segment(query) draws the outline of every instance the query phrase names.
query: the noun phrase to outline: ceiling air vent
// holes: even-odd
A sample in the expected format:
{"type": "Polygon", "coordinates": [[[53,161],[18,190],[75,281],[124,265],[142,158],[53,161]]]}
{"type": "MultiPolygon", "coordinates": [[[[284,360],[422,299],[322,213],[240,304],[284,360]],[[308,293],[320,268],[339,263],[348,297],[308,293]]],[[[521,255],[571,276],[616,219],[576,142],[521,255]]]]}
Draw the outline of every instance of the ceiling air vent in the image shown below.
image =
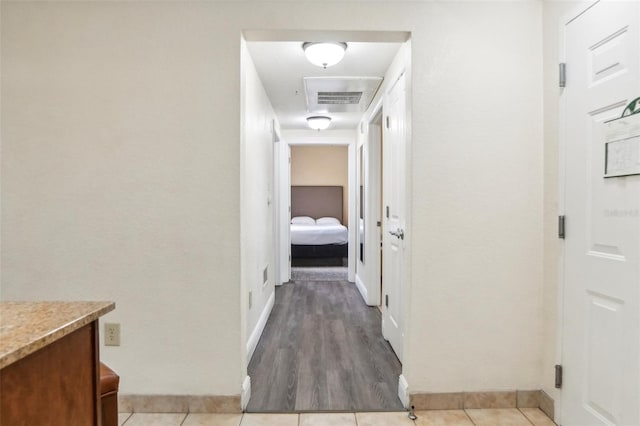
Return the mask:
{"type": "Polygon", "coordinates": [[[317,97],[317,103],[320,105],[355,105],[359,104],[362,96],[362,92],[318,92],[317,97]]]}
{"type": "Polygon", "coordinates": [[[305,77],[304,81],[307,109],[309,113],[354,112],[364,112],[372,101],[382,81],[382,77],[305,77]]]}

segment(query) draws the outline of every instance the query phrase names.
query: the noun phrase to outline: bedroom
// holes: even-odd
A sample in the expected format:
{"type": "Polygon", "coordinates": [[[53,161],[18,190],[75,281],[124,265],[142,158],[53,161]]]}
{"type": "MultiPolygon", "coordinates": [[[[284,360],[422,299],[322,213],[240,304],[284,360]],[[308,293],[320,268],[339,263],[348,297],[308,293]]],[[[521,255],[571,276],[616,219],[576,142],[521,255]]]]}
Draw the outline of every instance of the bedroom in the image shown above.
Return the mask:
{"type": "MultiPolygon", "coordinates": [[[[348,196],[349,192],[348,165],[348,146],[330,145],[293,145],[291,149],[291,232],[293,277],[308,267],[346,267],[348,261],[348,242],[349,212],[348,196]]],[[[343,270],[346,279],[346,268],[343,270]]]]}

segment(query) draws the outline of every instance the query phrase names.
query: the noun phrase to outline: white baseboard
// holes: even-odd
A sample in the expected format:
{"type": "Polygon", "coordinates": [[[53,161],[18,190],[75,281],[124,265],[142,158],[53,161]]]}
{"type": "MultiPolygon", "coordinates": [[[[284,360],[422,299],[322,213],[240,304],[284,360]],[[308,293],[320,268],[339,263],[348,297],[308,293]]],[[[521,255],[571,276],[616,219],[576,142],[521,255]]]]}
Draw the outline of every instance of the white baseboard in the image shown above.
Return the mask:
{"type": "Polygon", "coordinates": [[[363,299],[368,306],[369,304],[368,295],[368,291],[364,284],[356,273],[355,278],[355,283],[363,299]]]}
{"type": "Polygon", "coordinates": [[[242,411],[245,411],[251,396],[251,383],[250,376],[246,376],[244,380],[243,379],[241,394],[241,407],[242,411]]]}
{"type": "Polygon", "coordinates": [[[404,407],[408,409],[410,404],[409,390],[409,386],[406,378],[402,375],[399,376],[398,391],[398,396],[402,403],[404,407]]]}
{"type": "Polygon", "coordinates": [[[268,318],[271,312],[274,305],[275,297],[275,290],[269,298],[264,308],[256,325],[247,342],[247,366],[250,361],[266,324],[268,318]]]}

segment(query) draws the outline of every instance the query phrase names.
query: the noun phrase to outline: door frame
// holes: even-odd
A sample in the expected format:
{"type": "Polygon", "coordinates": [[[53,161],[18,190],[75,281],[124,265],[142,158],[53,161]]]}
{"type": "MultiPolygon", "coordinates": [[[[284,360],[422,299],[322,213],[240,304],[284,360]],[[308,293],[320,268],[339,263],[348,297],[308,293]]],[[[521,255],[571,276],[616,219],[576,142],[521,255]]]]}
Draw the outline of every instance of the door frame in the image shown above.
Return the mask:
{"type": "Polygon", "coordinates": [[[275,275],[275,285],[279,286],[289,281],[291,276],[290,251],[290,235],[288,231],[290,220],[290,191],[286,190],[290,183],[290,147],[283,139],[281,135],[281,130],[276,126],[274,121],[274,168],[273,172],[274,184],[274,244],[275,264],[276,268],[275,275]]]}
{"type": "MultiPolygon", "coordinates": [[[[558,181],[558,215],[563,217],[566,213],[565,201],[566,179],[567,138],[565,130],[567,126],[567,103],[565,93],[565,88],[560,88],[559,100],[558,147],[558,164],[559,170],[558,181]]],[[[559,239],[558,278],[557,301],[556,308],[557,312],[555,340],[556,344],[555,353],[555,362],[558,366],[563,364],[563,351],[564,339],[563,335],[564,325],[564,296],[566,287],[565,272],[565,257],[566,246],[563,239],[559,239]]],[[[585,0],[571,9],[570,12],[566,13],[558,24],[559,46],[558,63],[566,63],[566,26],[572,21],[599,2],[601,0],[585,0]]],[[[563,394],[561,389],[557,389],[553,395],[554,403],[554,421],[558,424],[562,424],[563,400],[563,394]]]]}
{"type": "MultiPolygon", "coordinates": [[[[412,192],[413,184],[411,179],[412,157],[412,67],[411,55],[412,49],[412,42],[410,36],[403,44],[386,74],[383,84],[378,90],[378,94],[363,117],[361,122],[364,127],[368,129],[368,124],[377,118],[378,113],[383,112],[383,100],[387,95],[390,88],[394,86],[398,79],[403,75],[405,79],[405,150],[403,162],[406,178],[404,202],[405,206],[404,277],[401,287],[401,309],[402,331],[404,336],[409,335],[410,323],[410,309],[412,278],[411,268],[412,262],[411,250],[412,244],[412,192]]],[[[403,373],[408,360],[403,361],[403,371],[398,379],[398,396],[405,408],[410,407],[409,384],[403,373]]],[[[368,282],[358,287],[365,301],[372,299],[361,290],[371,287],[371,272],[367,271],[366,278],[368,282]]],[[[407,347],[408,341],[403,337],[401,345],[403,354],[408,354],[407,347]]],[[[378,280],[375,284],[382,300],[382,289],[378,280]]],[[[381,232],[386,233],[383,216],[380,217],[382,223],[381,232]]],[[[382,195],[384,185],[384,181],[380,180],[380,195],[382,195]]],[[[361,134],[365,144],[369,141],[367,136],[361,134]]],[[[385,155],[380,151],[380,163],[385,155]]],[[[384,136],[380,136],[383,144],[385,143],[384,136]]],[[[380,126],[384,126],[384,117],[380,126]]],[[[386,178],[383,171],[382,179],[386,178]]],[[[381,196],[378,202],[382,203],[381,196]]],[[[380,268],[380,277],[383,272],[380,268]]],[[[380,209],[380,204],[375,207],[380,209]]],[[[383,257],[385,256],[383,247],[383,257]]]]}
{"type": "MultiPolygon", "coordinates": [[[[565,200],[566,184],[566,177],[567,139],[565,130],[567,126],[567,104],[564,87],[560,88],[559,101],[558,146],[558,166],[559,170],[558,179],[558,216],[565,216],[566,212],[565,200]]],[[[555,365],[563,365],[563,351],[564,339],[563,335],[564,325],[564,296],[566,287],[565,272],[565,257],[566,246],[563,239],[559,239],[559,253],[557,278],[558,282],[556,311],[557,309],[555,340],[556,344],[555,353],[555,365]]],[[[566,13],[558,24],[559,46],[558,63],[566,63],[566,25],[595,5],[601,0],[585,0],[566,13]]],[[[556,390],[553,396],[554,402],[554,421],[558,424],[562,424],[563,394],[561,388],[556,390]]]]}
{"type": "MultiPolygon", "coordinates": [[[[405,219],[405,231],[409,234],[404,243],[406,248],[404,262],[405,273],[402,285],[402,321],[404,334],[408,335],[410,320],[409,315],[411,288],[411,234],[412,213],[411,151],[412,143],[412,65],[411,56],[412,48],[411,33],[407,31],[397,31],[379,32],[374,36],[369,32],[349,31],[349,37],[355,41],[365,41],[377,42],[382,41],[397,42],[402,44],[384,78],[394,82],[404,72],[406,80],[405,95],[405,117],[406,121],[404,170],[406,174],[405,219]]],[[[349,145],[349,223],[357,223],[355,204],[357,197],[356,178],[357,128],[340,135],[341,130],[331,131],[339,135],[328,143],[341,144],[335,140],[342,138],[343,145],[349,145]]],[[[305,130],[291,130],[281,129],[279,146],[286,145],[319,144],[328,142],[326,137],[329,133],[324,131],[321,136],[316,132],[311,133],[305,130]]],[[[279,220],[280,226],[280,246],[275,253],[275,262],[280,265],[280,278],[276,277],[276,285],[280,285],[290,279],[289,251],[284,252],[283,245],[290,237],[289,226],[282,226],[283,220],[279,220]],[[286,261],[287,265],[282,266],[286,261]]],[[[275,38],[282,41],[300,39],[300,31],[282,31],[275,32],[267,30],[252,30],[249,39],[253,41],[269,41],[275,38]]],[[[349,281],[354,283],[357,251],[355,246],[357,227],[349,226],[349,281]]],[[[398,395],[404,406],[409,408],[409,386],[402,372],[399,378],[398,395]]],[[[273,175],[278,181],[273,183],[279,187],[280,200],[284,199],[283,194],[283,174],[275,171],[273,175]]],[[[378,97],[372,105],[382,104],[382,93],[388,89],[388,85],[383,81],[378,97]]],[[[367,122],[374,119],[379,111],[374,109],[374,113],[365,112],[362,119],[367,122]]],[[[288,210],[290,206],[290,200],[285,207],[280,206],[279,219],[285,216],[289,217],[288,210]]],[[[327,31],[327,33],[342,35],[344,31],[327,31]]],[[[403,352],[408,353],[405,349],[407,342],[403,339],[403,352]]],[[[290,174],[290,164],[286,164],[286,172],[290,174]]],[[[289,180],[286,187],[291,185],[289,180]]],[[[378,291],[380,285],[377,281],[378,291]]]]}
{"type": "Polygon", "coordinates": [[[364,117],[360,124],[360,135],[357,146],[363,148],[364,178],[366,187],[365,202],[363,207],[365,211],[365,245],[364,249],[365,263],[360,262],[359,256],[356,260],[357,265],[355,277],[355,283],[363,299],[368,306],[380,306],[382,302],[381,275],[381,257],[382,249],[381,245],[382,219],[381,215],[382,193],[382,177],[379,173],[382,169],[382,138],[383,97],[380,97],[375,103],[368,117],[364,117]],[[373,135],[370,128],[377,125],[379,120],[379,134],[373,135]],[[372,225],[380,222],[380,226],[372,225]]]}
{"type": "MultiPolygon", "coordinates": [[[[404,363],[406,329],[405,324],[407,307],[405,295],[407,284],[406,275],[409,269],[407,259],[409,243],[404,239],[408,236],[408,221],[409,177],[407,171],[410,156],[408,150],[408,134],[404,132],[403,137],[404,158],[401,159],[405,174],[404,179],[405,197],[399,200],[399,204],[403,205],[403,215],[404,223],[400,222],[399,225],[405,234],[400,238],[388,236],[394,232],[387,228],[392,217],[389,213],[390,202],[384,203],[387,193],[387,186],[393,184],[389,173],[385,173],[382,180],[382,198],[383,208],[387,209],[386,216],[382,217],[382,253],[383,258],[381,295],[385,294],[385,305],[382,309],[382,333],[385,339],[388,340],[400,362],[404,363]],[[388,324],[393,319],[389,312],[390,308],[386,298],[390,293],[389,289],[395,290],[399,300],[400,311],[397,316],[398,322],[399,341],[397,347],[392,344],[388,327],[394,328],[388,324]],[[401,253],[399,269],[401,270],[400,277],[391,273],[390,280],[385,281],[385,259],[391,259],[391,255],[386,251],[395,239],[401,253]],[[400,283],[395,283],[396,278],[400,278],[400,283]],[[391,286],[388,281],[394,282],[391,286]]],[[[385,89],[385,94],[383,100],[383,108],[388,96],[398,87],[402,87],[403,95],[401,99],[405,103],[402,107],[404,112],[403,123],[403,128],[406,132],[408,127],[405,123],[408,115],[407,106],[407,89],[409,85],[405,69],[401,68],[385,89]]],[[[393,127],[390,123],[390,110],[385,113],[386,122],[382,123],[383,131],[382,139],[384,144],[382,155],[382,170],[389,170],[385,165],[392,164],[393,172],[396,172],[394,164],[388,154],[392,145],[384,135],[385,129],[389,130],[393,127]]],[[[391,209],[392,213],[397,206],[393,205],[391,209]]]]}
{"type": "MultiPolygon", "coordinates": [[[[276,285],[281,285],[289,280],[291,276],[290,256],[290,229],[288,225],[290,221],[290,197],[291,173],[290,150],[291,146],[320,146],[335,145],[346,146],[348,151],[348,189],[347,204],[349,223],[357,223],[357,212],[355,207],[357,198],[356,177],[357,170],[356,165],[357,143],[356,136],[347,131],[336,130],[319,133],[315,131],[305,130],[282,130],[282,140],[287,147],[288,159],[278,176],[279,180],[275,184],[279,189],[280,193],[287,193],[287,207],[282,209],[280,222],[284,223],[282,216],[286,217],[287,225],[280,228],[280,240],[289,242],[288,247],[281,246],[280,250],[276,253],[276,262],[288,262],[288,273],[281,275],[282,282],[277,282],[276,285]],[[282,179],[286,175],[289,179],[282,179]]],[[[356,248],[357,228],[349,225],[348,242],[349,246],[348,253],[348,280],[352,283],[355,279],[355,273],[357,252],[356,248]]]]}

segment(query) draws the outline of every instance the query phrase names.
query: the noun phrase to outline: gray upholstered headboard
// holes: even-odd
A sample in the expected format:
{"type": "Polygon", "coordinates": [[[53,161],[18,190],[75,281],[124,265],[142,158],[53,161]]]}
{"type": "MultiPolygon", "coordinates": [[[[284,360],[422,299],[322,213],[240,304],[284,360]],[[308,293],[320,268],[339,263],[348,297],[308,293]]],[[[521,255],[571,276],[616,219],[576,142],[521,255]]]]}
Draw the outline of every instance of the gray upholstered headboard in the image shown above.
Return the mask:
{"type": "Polygon", "coordinates": [[[341,223],[344,223],[343,218],[343,186],[291,186],[291,216],[309,216],[315,219],[322,217],[334,217],[339,219],[341,223]]]}

